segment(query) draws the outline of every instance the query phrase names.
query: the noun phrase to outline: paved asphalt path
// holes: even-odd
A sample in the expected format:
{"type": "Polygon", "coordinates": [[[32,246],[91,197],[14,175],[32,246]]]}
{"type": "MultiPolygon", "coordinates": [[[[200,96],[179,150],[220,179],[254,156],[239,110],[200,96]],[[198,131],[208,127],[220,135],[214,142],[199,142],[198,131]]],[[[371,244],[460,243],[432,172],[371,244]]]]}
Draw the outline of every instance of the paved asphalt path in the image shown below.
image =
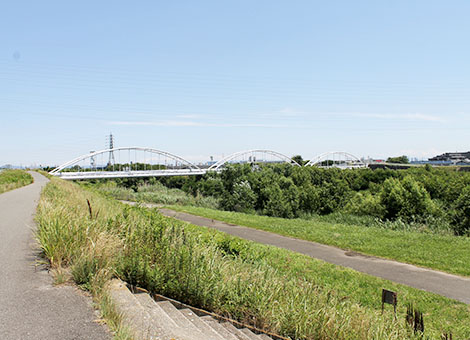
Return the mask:
{"type": "Polygon", "coordinates": [[[383,259],[316,243],[288,237],[251,228],[239,226],[172,210],[160,208],[160,212],[167,216],[176,218],[197,225],[216,229],[238,237],[257,242],[284,248],[338,265],[351,268],[364,273],[423,290],[432,292],[470,305],[470,278],[462,277],[419,267],[390,260],[383,259]]]}
{"type": "Polygon", "coordinates": [[[0,195],[0,340],[43,340],[80,340],[91,339],[96,340],[111,339],[111,335],[104,326],[95,322],[98,318],[93,309],[89,298],[75,288],[70,286],[54,287],[51,277],[45,268],[37,266],[38,254],[38,249],[33,237],[34,224],[33,217],[38,201],[42,187],[47,183],[47,178],[37,173],[31,172],[35,183],[0,195]]]}

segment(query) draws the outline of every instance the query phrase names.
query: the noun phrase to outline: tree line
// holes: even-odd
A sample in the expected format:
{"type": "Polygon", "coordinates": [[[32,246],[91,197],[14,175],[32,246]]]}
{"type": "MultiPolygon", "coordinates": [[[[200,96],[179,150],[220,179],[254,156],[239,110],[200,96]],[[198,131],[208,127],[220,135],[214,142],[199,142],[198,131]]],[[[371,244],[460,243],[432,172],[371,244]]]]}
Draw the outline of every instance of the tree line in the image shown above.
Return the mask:
{"type": "MultiPolygon", "coordinates": [[[[222,173],[208,173],[202,176],[174,177],[166,177],[158,179],[168,187],[181,189],[193,195],[213,196],[219,200],[219,207],[224,210],[259,214],[287,218],[296,218],[314,214],[325,215],[338,212],[363,216],[371,216],[384,221],[396,221],[426,223],[431,220],[451,226],[456,235],[470,235],[470,173],[445,169],[437,169],[429,166],[404,170],[376,169],[360,169],[342,170],[333,168],[327,169],[312,167],[294,167],[287,164],[268,164],[262,165],[236,164],[228,166],[222,173]]],[[[133,180],[122,180],[121,184],[130,187],[137,187],[133,180]]]]}

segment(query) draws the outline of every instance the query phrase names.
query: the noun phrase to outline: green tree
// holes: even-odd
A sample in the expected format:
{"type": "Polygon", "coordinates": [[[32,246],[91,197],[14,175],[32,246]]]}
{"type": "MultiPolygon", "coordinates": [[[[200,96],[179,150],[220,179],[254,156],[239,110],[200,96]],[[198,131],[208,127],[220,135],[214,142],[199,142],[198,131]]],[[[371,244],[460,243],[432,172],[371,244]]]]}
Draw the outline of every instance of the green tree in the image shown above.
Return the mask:
{"type": "Polygon", "coordinates": [[[335,179],[329,182],[325,181],[319,188],[319,204],[317,208],[317,212],[324,215],[337,211],[345,205],[349,198],[351,194],[351,192],[345,180],[335,179]]]}
{"type": "Polygon", "coordinates": [[[264,194],[268,198],[264,205],[263,214],[270,216],[289,218],[293,218],[293,213],[291,205],[287,201],[278,183],[274,183],[268,187],[264,189],[264,194]]]}
{"type": "Polygon", "coordinates": [[[407,156],[403,155],[402,156],[394,157],[389,157],[386,162],[389,163],[407,164],[409,164],[409,160],[407,156]]]}
{"type": "Polygon", "coordinates": [[[320,197],[321,193],[319,187],[313,185],[309,183],[307,183],[299,187],[299,205],[300,209],[304,212],[312,213],[313,212],[317,213],[319,211],[320,203],[320,197]]]}
{"type": "Polygon", "coordinates": [[[454,231],[457,235],[461,235],[470,234],[470,186],[466,186],[462,191],[455,203],[454,212],[455,210],[453,221],[455,226],[454,231]]]}
{"type": "Polygon", "coordinates": [[[296,155],[291,158],[291,159],[297,163],[302,166],[303,164],[304,166],[304,161],[301,155],[296,155]]]}
{"type": "Polygon", "coordinates": [[[221,202],[220,204],[222,208],[226,210],[249,213],[253,212],[254,208],[254,204],[256,201],[256,196],[251,187],[248,181],[241,181],[234,184],[231,192],[225,191],[222,196],[221,202]]]}
{"type": "Polygon", "coordinates": [[[384,183],[380,196],[380,203],[384,206],[385,210],[384,218],[393,219],[399,217],[405,220],[410,221],[414,219],[425,219],[428,214],[432,214],[434,211],[434,205],[429,194],[421,183],[417,182],[412,176],[407,176],[402,180],[391,178],[387,179],[384,183]]]}
{"type": "Polygon", "coordinates": [[[347,204],[345,208],[345,212],[360,216],[367,215],[377,217],[383,219],[385,212],[385,207],[381,204],[379,195],[374,195],[368,191],[362,192],[357,192],[353,197],[347,204]]]}
{"type": "Polygon", "coordinates": [[[224,185],[222,179],[215,173],[206,173],[208,174],[204,175],[204,179],[201,179],[198,183],[198,189],[201,194],[205,196],[209,196],[220,197],[222,194],[224,190],[224,185]]]}

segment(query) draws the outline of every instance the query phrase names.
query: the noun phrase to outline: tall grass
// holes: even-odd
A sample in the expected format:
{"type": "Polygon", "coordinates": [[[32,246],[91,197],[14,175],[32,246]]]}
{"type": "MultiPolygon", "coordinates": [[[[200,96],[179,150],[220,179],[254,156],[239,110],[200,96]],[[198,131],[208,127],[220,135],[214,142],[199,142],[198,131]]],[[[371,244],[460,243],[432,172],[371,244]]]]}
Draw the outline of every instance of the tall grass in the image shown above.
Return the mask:
{"type": "MultiPolygon", "coordinates": [[[[221,209],[220,204],[220,199],[213,196],[204,196],[200,194],[194,196],[180,189],[173,188],[169,188],[160,182],[141,184],[133,189],[118,185],[115,182],[110,181],[100,184],[95,183],[92,187],[106,194],[119,200],[124,200],[151,203],[166,205],[190,206],[214,209],[221,209]]],[[[317,222],[322,222],[340,224],[347,224],[359,226],[379,228],[390,230],[453,236],[455,233],[449,219],[444,216],[438,217],[430,215],[425,218],[405,220],[399,218],[392,220],[383,220],[377,217],[369,215],[359,215],[350,213],[343,211],[338,211],[325,215],[321,215],[313,213],[300,212],[297,218],[317,222]]],[[[264,216],[263,211],[253,211],[253,214],[264,216]]]]}
{"type": "MultiPolygon", "coordinates": [[[[53,178],[44,191],[38,210],[38,238],[45,254],[54,266],[70,266],[74,280],[94,292],[99,291],[109,278],[116,275],[129,282],[196,306],[207,309],[294,339],[402,339],[414,337],[403,321],[404,310],[400,309],[397,321],[389,311],[381,316],[379,309],[366,306],[356,297],[352,298],[342,291],[343,283],[334,281],[333,277],[351,278],[348,285],[367,285],[367,281],[376,282],[369,294],[378,294],[380,285],[390,285],[385,281],[376,279],[283,250],[248,242],[219,232],[186,224],[164,217],[157,212],[142,208],[125,206],[95,193],[81,189],[78,185],[53,178]],[[88,210],[87,199],[91,202],[92,211],[88,210]]],[[[456,332],[469,336],[470,329],[456,321],[469,315],[466,306],[438,297],[440,313],[449,312],[456,332]]],[[[429,322],[428,336],[437,336],[442,329],[433,322],[429,322]]],[[[412,288],[403,288],[405,292],[413,292],[412,288]]],[[[423,293],[429,300],[433,294],[423,293]]]]}
{"type": "MultiPolygon", "coordinates": [[[[395,260],[459,275],[470,276],[470,238],[463,236],[442,235],[415,231],[397,227],[397,230],[373,225],[366,227],[357,222],[363,217],[347,219],[340,215],[324,216],[313,217],[309,220],[301,219],[288,219],[217,210],[199,207],[174,205],[172,209],[226,222],[254,228],[283,235],[357,251],[367,254],[395,260]]],[[[397,224],[400,222],[395,220],[392,224],[397,224]]]]}
{"type": "Polygon", "coordinates": [[[350,213],[340,212],[335,212],[327,215],[309,214],[300,214],[299,219],[315,222],[322,222],[334,224],[343,224],[368,227],[379,228],[389,230],[408,232],[416,232],[440,235],[454,236],[455,234],[449,222],[443,218],[440,218],[429,216],[424,220],[418,221],[405,221],[399,218],[392,220],[382,220],[376,217],[368,215],[355,215],[350,213]]]}
{"type": "Polygon", "coordinates": [[[206,197],[201,195],[193,196],[180,189],[172,188],[167,188],[166,186],[159,182],[152,184],[146,184],[138,186],[136,192],[132,189],[118,186],[113,182],[108,182],[94,187],[100,191],[119,200],[127,200],[131,201],[144,202],[167,205],[189,205],[205,207],[214,209],[218,207],[218,199],[211,196],[206,197]]]}
{"type": "Polygon", "coordinates": [[[0,193],[8,191],[33,183],[33,177],[25,171],[21,170],[4,170],[0,172],[0,193]]]}

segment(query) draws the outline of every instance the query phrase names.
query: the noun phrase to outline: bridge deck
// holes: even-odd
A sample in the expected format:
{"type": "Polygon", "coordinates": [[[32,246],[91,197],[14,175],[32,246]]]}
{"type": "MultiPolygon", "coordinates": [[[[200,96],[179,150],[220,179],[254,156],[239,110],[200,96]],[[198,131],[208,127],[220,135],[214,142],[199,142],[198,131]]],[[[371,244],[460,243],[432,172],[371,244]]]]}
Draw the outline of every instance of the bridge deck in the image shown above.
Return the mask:
{"type": "Polygon", "coordinates": [[[203,175],[209,170],[205,169],[175,169],[171,170],[165,169],[167,170],[154,170],[126,171],[93,171],[71,172],[63,172],[51,174],[66,180],[93,179],[120,178],[150,177],[177,176],[203,175]]]}

